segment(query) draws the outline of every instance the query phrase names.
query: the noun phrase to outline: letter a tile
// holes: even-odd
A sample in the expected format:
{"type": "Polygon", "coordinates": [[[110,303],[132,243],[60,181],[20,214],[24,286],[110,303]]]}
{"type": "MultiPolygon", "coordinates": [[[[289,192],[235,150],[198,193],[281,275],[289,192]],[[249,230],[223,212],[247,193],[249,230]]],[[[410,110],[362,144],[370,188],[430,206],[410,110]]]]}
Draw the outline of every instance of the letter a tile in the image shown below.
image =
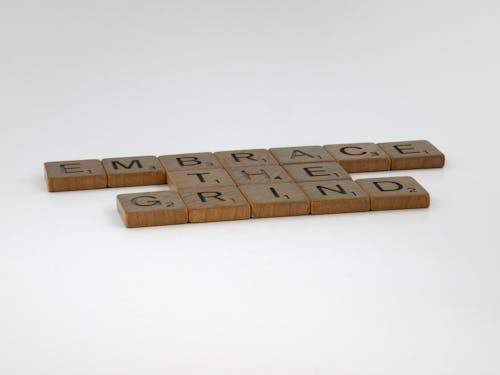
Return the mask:
{"type": "Polygon", "coordinates": [[[137,227],[177,224],[187,223],[188,219],[188,214],[186,206],[177,193],[173,191],[159,191],[155,192],[136,193],[128,194],[122,194],[117,196],[117,208],[126,226],[130,228],[137,227]]]}
{"type": "Polygon", "coordinates": [[[269,150],[275,158],[280,164],[289,164],[308,163],[317,162],[336,161],[323,147],[319,146],[298,146],[296,147],[292,147],[272,148],[269,150]]]}
{"type": "Polygon", "coordinates": [[[270,165],[274,165],[278,164],[269,151],[265,149],[250,149],[246,150],[241,150],[225,151],[215,152],[215,155],[225,168],[251,166],[270,165]]]}
{"type": "Polygon", "coordinates": [[[430,202],[430,197],[428,193],[416,180],[411,177],[405,176],[400,177],[390,177],[382,178],[360,179],[355,182],[370,196],[370,204],[371,210],[411,209],[412,208],[425,208],[429,206],[430,202]]]}

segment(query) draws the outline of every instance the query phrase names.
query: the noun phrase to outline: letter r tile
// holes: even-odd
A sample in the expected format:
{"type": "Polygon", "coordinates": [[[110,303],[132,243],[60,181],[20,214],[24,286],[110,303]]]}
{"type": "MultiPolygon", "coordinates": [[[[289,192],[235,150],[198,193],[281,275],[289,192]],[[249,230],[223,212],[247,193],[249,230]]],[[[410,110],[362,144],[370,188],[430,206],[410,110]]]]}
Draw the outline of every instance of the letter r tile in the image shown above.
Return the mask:
{"type": "Polygon", "coordinates": [[[427,208],[430,203],[430,197],[428,192],[414,179],[408,176],[373,178],[356,180],[356,183],[370,196],[370,204],[371,210],[384,210],[399,209],[422,208],[427,208]]]}
{"type": "Polygon", "coordinates": [[[268,150],[264,149],[249,149],[245,150],[221,151],[214,153],[220,162],[225,168],[238,167],[252,166],[269,165],[274,165],[278,164],[277,162],[268,150]]]}
{"type": "Polygon", "coordinates": [[[208,222],[246,219],[250,218],[250,206],[238,188],[231,186],[216,186],[214,187],[199,187],[179,189],[179,193],[188,208],[189,216],[189,222],[208,222]]]}

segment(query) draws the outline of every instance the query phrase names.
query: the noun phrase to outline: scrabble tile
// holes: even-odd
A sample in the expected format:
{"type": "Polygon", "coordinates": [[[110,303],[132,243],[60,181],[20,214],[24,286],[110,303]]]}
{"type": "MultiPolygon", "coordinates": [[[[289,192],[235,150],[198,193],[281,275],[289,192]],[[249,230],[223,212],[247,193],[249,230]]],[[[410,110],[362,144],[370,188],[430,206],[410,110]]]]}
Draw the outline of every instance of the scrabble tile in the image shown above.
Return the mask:
{"type": "Polygon", "coordinates": [[[425,208],[429,206],[430,202],[430,197],[428,193],[416,180],[411,177],[404,176],[402,177],[390,177],[380,178],[362,179],[356,180],[359,186],[369,194],[371,210],[385,210],[398,209],[425,208]]]}
{"type": "Polygon", "coordinates": [[[360,172],[383,171],[390,170],[391,161],[389,157],[379,146],[374,143],[353,143],[349,144],[339,144],[325,145],[324,147],[347,172],[360,172]]]}
{"type": "Polygon", "coordinates": [[[189,218],[189,222],[195,223],[198,222],[205,222],[248,219],[250,216],[250,207],[247,201],[236,187],[226,186],[216,186],[218,187],[200,188],[190,188],[180,189],[179,193],[188,208],[189,218]]]}
{"type": "Polygon", "coordinates": [[[243,185],[239,187],[242,192],[247,199],[251,206],[251,216],[255,218],[272,217],[286,216],[307,215],[310,211],[310,207],[308,198],[297,184],[293,183],[275,183],[273,184],[265,184],[243,185]]]}
{"type": "Polygon", "coordinates": [[[297,182],[321,181],[328,180],[342,180],[351,179],[350,175],[336,162],[326,162],[322,163],[298,164],[287,165],[283,165],[288,174],[297,182]]]}
{"type": "Polygon", "coordinates": [[[172,171],[186,170],[207,169],[213,169],[222,168],[222,166],[212,152],[203,152],[201,153],[189,153],[169,155],[163,155],[158,157],[160,161],[167,172],[172,171]]]}
{"type": "Polygon", "coordinates": [[[108,176],[108,187],[140,186],[145,185],[165,184],[166,180],[165,171],[158,159],[153,156],[137,156],[133,157],[106,158],[101,161],[108,176]]]}
{"type": "Polygon", "coordinates": [[[325,214],[370,211],[370,200],[367,194],[352,180],[340,180],[338,181],[329,181],[307,182],[298,183],[309,199],[311,207],[311,214],[325,214]]]}
{"type": "Polygon", "coordinates": [[[439,168],[444,166],[445,160],[445,155],[429,142],[425,140],[417,140],[415,141],[407,141],[383,143],[377,144],[391,157],[391,169],[394,170],[410,169],[431,168],[439,168]]]}
{"type": "Polygon", "coordinates": [[[323,147],[319,146],[298,146],[296,147],[292,147],[272,148],[269,150],[276,160],[281,164],[286,164],[309,163],[315,162],[336,161],[323,147]]]}
{"type": "Polygon", "coordinates": [[[273,165],[269,166],[261,166],[239,167],[228,168],[227,170],[237,185],[255,184],[268,183],[291,182],[293,181],[283,168],[277,165],[273,165]]]}
{"type": "Polygon", "coordinates": [[[171,171],[167,172],[167,180],[170,188],[176,190],[189,187],[197,187],[204,188],[212,186],[235,186],[234,182],[227,172],[223,169],[198,169],[196,170],[191,170],[171,171]]]}
{"type": "Polygon", "coordinates": [[[188,213],[187,208],[176,191],[160,191],[158,192],[151,192],[127,194],[122,194],[117,196],[117,207],[120,215],[125,225],[129,228],[188,223],[188,213]]]}
{"type": "Polygon", "coordinates": [[[222,165],[226,168],[248,166],[270,165],[274,165],[278,164],[269,151],[265,149],[249,149],[247,150],[241,150],[225,151],[215,152],[215,155],[222,165]]]}
{"type": "Polygon", "coordinates": [[[48,162],[44,163],[44,169],[47,186],[49,192],[92,189],[107,188],[107,177],[101,162],[96,159],[90,159],[88,160],[80,160],[66,161],[48,162]]]}

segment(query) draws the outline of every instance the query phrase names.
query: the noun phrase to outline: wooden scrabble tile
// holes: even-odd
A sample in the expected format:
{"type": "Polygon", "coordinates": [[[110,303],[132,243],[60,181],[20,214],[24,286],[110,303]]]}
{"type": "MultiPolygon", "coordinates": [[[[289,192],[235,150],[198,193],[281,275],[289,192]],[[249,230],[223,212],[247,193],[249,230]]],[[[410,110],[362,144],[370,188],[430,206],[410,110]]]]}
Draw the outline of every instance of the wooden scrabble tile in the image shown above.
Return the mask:
{"type": "Polygon", "coordinates": [[[193,187],[205,188],[212,186],[235,186],[234,182],[226,170],[222,169],[199,169],[195,170],[167,171],[167,180],[170,188],[177,190],[182,188],[193,187]]]}
{"type": "Polygon", "coordinates": [[[321,181],[330,180],[350,180],[351,178],[349,174],[336,162],[325,162],[321,163],[299,164],[285,165],[283,166],[290,176],[297,182],[321,181]]]}
{"type": "Polygon", "coordinates": [[[187,208],[176,191],[158,191],[156,192],[150,192],[126,194],[121,194],[117,196],[117,207],[120,215],[125,225],[129,228],[187,223],[188,219],[188,213],[187,208]]]}
{"type": "Polygon", "coordinates": [[[201,153],[189,153],[169,155],[163,155],[158,157],[163,166],[167,172],[172,171],[186,170],[207,169],[211,169],[222,168],[222,166],[212,152],[203,152],[201,153]]]}
{"type": "Polygon", "coordinates": [[[137,156],[133,157],[106,158],[101,161],[108,176],[108,187],[140,186],[145,185],[165,184],[166,182],[165,171],[158,159],[154,156],[137,156]]]}
{"type": "Polygon", "coordinates": [[[429,206],[430,202],[430,197],[428,193],[413,177],[404,176],[402,177],[388,177],[382,178],[360,179],[355,182],[369,195],[371,210],[385,210],[398,209],[425,208],[429,206]]]}
{"type": "Polygon", "coordinates": [[[370,200],[367,194],[352,180],[341,180],[339,181],[329,181],[307,182],[298,183],[309,199],[311,207],[311,214],[325,214],[370,211],[370,200]]]}
{"type": "Polygon", "coordinates": [[[337,161],[347,172],[365,172],[390,170],[391,161],[389,157],[379,146],[374,143],[353,143],[349,144],[339,144],[325,145],[324,147],[337,161]]]}
{"type": "Polygon", "coordinates": [[[272,148],[269,150],[276,160],[281,164],[287,164],[308,163],[317,162],[332,161],[336,161],[323,147],[319,146],[298,146],[296,147],[292,147],[272,148]]]}
{"type": "Polygon", "coordinates": [[[250,206],[237,187],[227,186],[216,186],[218,187],[200,188],[190,188],[180,189],[179,193],[188,208],[189,218],[189,222],[206,222],[247,219],[250,218],[250,206]]]}
{"type": "Polygon", "coordinates": [[[107,177],[101,162],[96,159],[90,159],[88,160],[80,160],[66,161],[48,162],[44,163],[45,177],[48,189],[51,192],[77,190],[107,188],[107,177]]]}
{"type": "Polygon", "coordinates": [[[273,165],[269,166],[261,166],[239,167],[228,168],[227,170],[237,185],[255,184],[268,183],[289,182],[293,181],[283,168],[277,165],[273,165]]]}
{"type": "Polygon", "coordinates": [[[415,141],[407,141],[383,143],[377,144],[391,157],[391,169],[394,170],[410,169],[431,168],[439,168],[444,166],[445,160],[444,154],[428,141],[424,140],[417,140],[415,141]]]}
{"type": "Polygon", "coordinates": [[[226,168],[248,166],[273,165],[278,164],[269,151],[265,149],[250,149],[246,150],[242,150],[224,151],[215,152],[215,155],[222,165],[226,168]]]}
{"type": "Polygon", "coordinates": [[[308,198],[297,184],[293,183],[276,183],[272,184],[262,184],[246,185],[238,186],[247,199],[251,206],[251,216],[255,218],[272,217],[286,216],[307,215],[310,211],[310,207],[308,198]]]}

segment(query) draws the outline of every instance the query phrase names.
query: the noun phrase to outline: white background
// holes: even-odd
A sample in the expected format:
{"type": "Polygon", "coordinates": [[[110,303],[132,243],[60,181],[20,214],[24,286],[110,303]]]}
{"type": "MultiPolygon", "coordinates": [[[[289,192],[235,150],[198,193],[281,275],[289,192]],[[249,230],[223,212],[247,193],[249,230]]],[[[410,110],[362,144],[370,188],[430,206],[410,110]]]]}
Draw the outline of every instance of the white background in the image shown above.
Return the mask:
{"type": "Polygon", "coordinates": [[[500,2],[493,1],[236,1],[46,1],[0,0],[0,153],[1,157],[0,274],[0,374],[149,374],[307,374],[314,375],[335,374],[500,374],[500,272],[498,146],[500,111],[500,2]],[[149,228],[130,230],[123,226],[114,206],[117,193],[165,189],[161,186],[58,193],[47,193],[42,168],[44,161],[366,141],[395,141],[427,138],[447,155],[445,169],[363,174],[355,176],[412,175],[432,194],[430,209],[269,219],[149,228]]]}

